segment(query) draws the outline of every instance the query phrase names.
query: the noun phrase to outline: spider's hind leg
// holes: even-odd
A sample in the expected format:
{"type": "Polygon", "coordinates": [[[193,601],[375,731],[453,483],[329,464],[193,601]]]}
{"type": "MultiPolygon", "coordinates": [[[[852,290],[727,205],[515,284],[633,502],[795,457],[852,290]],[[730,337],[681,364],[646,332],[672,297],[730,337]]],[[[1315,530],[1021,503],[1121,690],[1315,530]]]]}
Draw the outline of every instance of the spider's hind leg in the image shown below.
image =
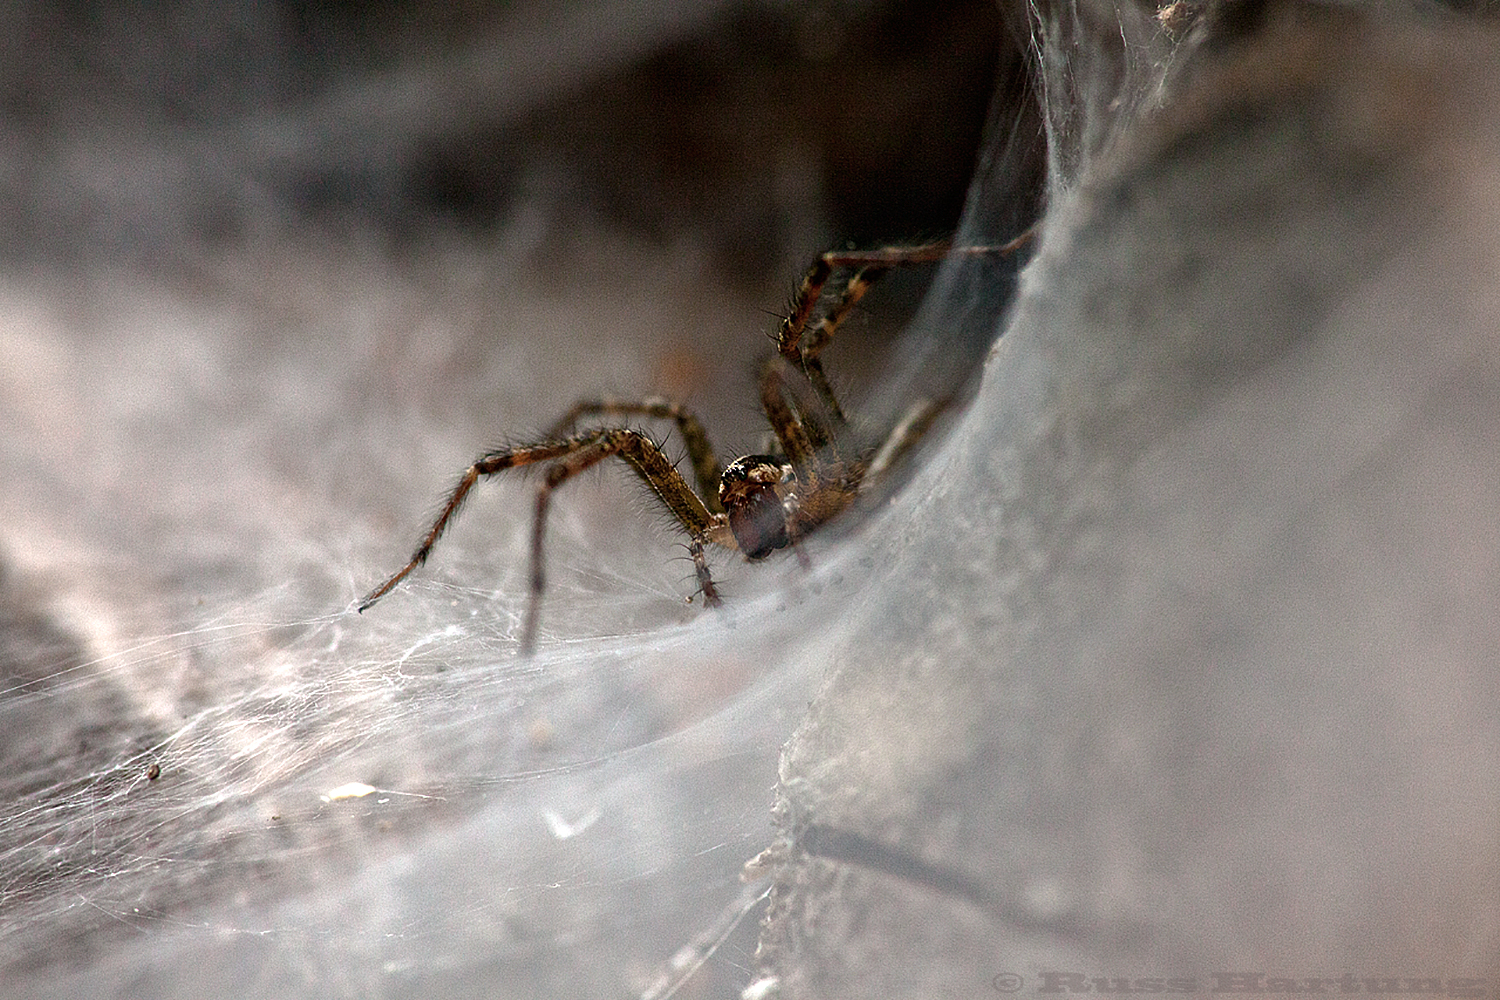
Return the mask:
{"type": "Polygon", "coordinates": [[[912,246],[892,246],[872,250],[828,251],[818,257],[809,268],[792,299],[787,316],[783,319],[776,336],[778,354],[804,373],[835,425],[842,426],[845,417],[821,364],[820,354],[832,340],[839,327],[876,281],[893,268],[936,262],[953,255],[1005,256],[1024,246],[1033,236],[1029,231],[1001,246],[973,246],[955,247],[947,240],[912,246]],[[841,269],[853,269],[838,300],[814,322],[817,305],[834,274],[841,269]]]}
{"type": "Polygon", "coordinates": [[[943,406],[928,399],[920,399],[909,408],[869,459],[858,488],[862,496],[869,494],[883,482],[893,467],[921,441],[943,410],[943,406]]]}

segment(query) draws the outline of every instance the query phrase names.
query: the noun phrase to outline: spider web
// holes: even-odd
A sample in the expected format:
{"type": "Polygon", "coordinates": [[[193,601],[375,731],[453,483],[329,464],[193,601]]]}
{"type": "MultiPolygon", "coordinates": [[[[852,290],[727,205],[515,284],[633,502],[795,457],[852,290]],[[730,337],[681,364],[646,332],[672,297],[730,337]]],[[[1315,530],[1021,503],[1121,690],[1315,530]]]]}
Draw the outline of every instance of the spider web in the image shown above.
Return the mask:
{"type": "MultiPolygon", "coordinates": [[[[528,662],[515,654],[524,583],[525,482],[500,483],[477,499],[433,566],[369,614],[354,615],[351,602],[400,552],[369,528],[378,492],[412,504],[397,515],[402,548],[424,515],[416,504],[462,462],[454,455],[384,470],[421,450],[409,442],[339,440],[339,408],[361,394],[366,372],[351,373],[324,413],[300,405],[274,430],[265,415],[196,429],[202,401],[142,391],[143,365],[104,352],[43,372],[8,415],[22,425],[28,407],[76,401],[97,463],[119,462],[96,481],[30,475],[7,536],[10,669],[0,707],[8,757],[0,832],[0,946],[8,980],[40,995],[147,977],[151,992],[280,994],[310,987],[354,996],[431,990],[460,997],[475,968],[501,969],[516,993],[646,991],[668,958],[740,894],[739,867],[768,844],[776,748],[812,692],[813,676],[766,652],[790,645],[796,616],[775,617],[789,566],[772,567],[765,580],[720,566],[735,607],[706,617],[687,602],[692,571],[679,544],[642,516],[636,483],[609,470],[569,489],[552,525],[542,653],[528,662]],[[331,437],[298,459],[306,421],[331,437]],[[60,986],[58,967],[82,969],[80,981],[60,986]],[[159,444],[120,460],[148,432],[159,444]]],[[[211,383],[235,366],[233,338],[196,334],[162,381],[211,383]]],[[[50,350],[58,326],[45,299],[15,288],[12,302],[38,322],[12,335],[13,350],[50,350]]],[[[56,469],[55,438],[8,444],[16,468],[56,469]]],[[[290,368],[330,372],[329,360],[290,346],[255,377],[290,368]]],[[[744,945],[719,952],[731,979],[750,963],[744,945]]],[[[147,357],[175,354],[130,329],[147,357]]],[[[820,573],[793,585],[804,593],[826,585],[820,573]]],[[[194,316],[162,340],[204,327],[194,316]]],[[[141,316],[161,319],[155,289],[141,316]]]]}
{"type": "MultiPolygon", "coordinates": [[[[1010,460],[964,463],[994,444],[967,413],[928,467],[958,478],[896,495],[882,514],[807,545],[811,567],[715,563],[729,607],[710,616],[685,602],[692,574],[671,534],[639,512],[640,494],[618,468],[570,484],[550,524],[549,585],[539,656],[514,655],[525,586],[525,510],[531,493],[521,479],[485,488],[430,565],[368,615],[350,605],[406,552],[442,484],[500,430],[542,426],[579,391],[657,391],[666,371],[701,371],[686,379],[725,453],[754,445],[753,405],[741,360],[764,346],[763,300],[720,284],[691,244],[660,250],[587,232],[564,266],[527,267],[545,199],[519,206],[493,247],[452,243],[410,262],[315,243],[253,242],[166,273],[118,270],[77,277],[10,271],[0,284],[0,979],[8,996],[719,996],[751,979],[759,885],[742,885],[744,863],[769,844],[779,749],[822,682],[834,650],[846,661],[868,648],[850,632],[861,621],[894,632],[912,588],[875,555],[901,548],[934,509],[983,492],[971,478],[1010,460]]],[[[1336,701],[1344,729],[1281,727],[1369,739],[1369,704],[1411,725],[1390,732],[1427,734],[1415,754],[1405,742],[1338,742],[1370,780],[1333,784],[1337,766],[1311,776],[1309,792],[1335,791],[1334,825],[1264,829],[1276,852],[1297,854],[1296,871],[1348,851],[1342,834],[1370,820],[1369,803],[1416,804],[1411,833],[1385,845],[1425,847],[1431,827],[1458,830],[1427,914],[1459,889],[1484,894],[1483,744],[1453,753],[1489,722],[1484,684],[1427,684],[1427,674],[1386,672],[1370,683],[1373,636],[1414,638],[1399,613],[1455,593],[1398,572],[1332,605],[1328,586],[1284,587],[1293,614],[1270,621],[1272,660],[1290,671],[1206,699],[1226,724],[1227,766],[1211,775],[1243,775],[1236,738],[1254,741],[1288,693],[1311,718],[1336,701]],[[1336,655],[1349,671],[1302,670],[1328,616],[1350,623],[1336,655]],[[1422,794],[1391,798],[1390,773],[1422,794]]],[[[984,352],[1012,282],[974,261],[940,268],[894,377],[862,412],[896,411],[935,363],[939,384],[984,352]]],[[[1089,603],[1039,663],[1106,664],[1111,686],[1098,673],[1036,670],[1037,683],[1072,707],[1113,712],[1112,693],[1151,692],[1121,619],[1174,640],[1151,591],[1089,603]]],[[[1258,430],[1231,410],[1136,468],[1159,501],[1118,557],[1134,565],[1159,567],[1184,509],[1223,534],[1199,456],[1263,455],[1258,430]]],[[[1360,443],[1382,442],[1396,417],[1346,402],[1378,398],[1363,382],[1316,377],[1288,420],[1318,440],[1332,412],[1360,443]]],[[[976,184],[963,240],[1007,237],[1011,122],[1001,113],[976,184]]],[[[1059,95],[1051,138],[1081,159],[1112,139],[1087,96],[1059,95]],[[1100,122],[1068,122],[1074,103],[1100,122]]],[[[1485,651],[1461,656],[1480,666],[1495,647],[1473,607],[1491,598],[1487,569],[1478,559],[1458,579],[1469,603],[1451,632],[1485,651]]],[[[975,632],[982,647],[1007,626],[953,614],[902,650],[975,632]]],[[[1241,601],[1214,560],[1175,599],[1241,601]]],[[[1240,896],[1188,886],[1182,919],[1230,913],[1240,896]]],[[[1027,300],[1064,323],[1105,324],[1083,296],[1054,310],[1047,286],[1027,300]]],[[[1428,510],[1426,490],[1375,510],[1370,536],[1428,510]]],[[[1044,352],[1006,370],[1013,400],[1057,357],[1044,352]]],[[[955,553],[972,535],[907,547],[897,567],[955,553]]],[[[1337,934],[1370,885],[1326,895],[1337,934]]],[[[1357,481],[1318,447],[1301,459],[1341,485],[1357,481]]],[[[1046,534],[1010,587],[1046,574],[1046,534]]],[[[942,564],[978,594],[995,579],[978,567],[942,564]]],[[[1114,829],[1052,869],[1088,868],[1114,829]]],[[[1448,454],[1414,465],[1416,482],[1442,482],[1448,454]]],[[[1427,571],[1424,535],[1390,563],[1427,571]]],[[[1442,513],[1492,509],[1456,489],[1442,513]]],[[[1156,810],[1159,801],[1111,780],[1110,792],[1156,810]]],[[[1067,849],[1063,822],[1045,829],[1049,848],[1067,849]]],[[[1246,868],[1206,862],[1227,884],[1246,868]]],[[[1395,865],[1394,898],[1417,883],[1395,865]]],[[[992,477],[989,498],[1026,484],[992,477]]]]}
{"type": "MultiPolygon", "coordinates": [[[[747,362],[765,347],[764,299],[718,284],[697,247],[648,248],[592,234],[572,251],[565,293],[525,266],[536,220],[523,205],[495,247],[448,246],[416,262],[371,261],[330,246],[276,242],[200,259],[170,276],[121,268],[63,287],[47,275],[5,279],[0,463],[8,470],[0,545],[0,733],[0,974],[8,996],[407,996],[669,995],[684,986],[718,996],[749,981],[760,886],[741,884],[742,866],[769,844],[778,750],[821,682],[822,649],[871,568],[858,545],[834,536],[807,545],[812,563],[714,561],[729,607],[709,616],[690,603],[692,564],[628,475],[610,467],[568,485],[549,524],[549,581],[538,656],[517,658],[530,490],[522,477],[481,489],[431,564],[369,613],[354,615],[352,602],[400,560],[445,482],[501,430],[543,426],[578,392],[654,390],[689,352],[696,404],[725,454],[753,449],[759,432],[747,362]]],[[[971,261],[942,271],[919,326],[963,335],[971,361],[984,347],[1009,284],[978,281],[971,261]]]]}
{"type": "MultiPolygon", "coordinates": [[[[818,687],[820,643],[868,570],[856,546],[814,539],[809,573],[787,558],[756,566],[715,560],[729,607],[710,615],[691,603],[691,566],[677,538],[643,515],[639,484],[615,468],[569,485],[551,522],[541,648],[534,661],[517,659],[530,490],[522,479],[490,485],[475,500],[431,565],[371,612],[355,616],[351,603],[398,558],[425,515],[421,504],[462,462],[462,441],[483,440],[477,417],[440,433],[354,417],[368,372],[345,372],[343,385],[276,416],[262,409],[237,422],[228,401],[222,423],[201,423],[203,399],[143,390],[140,382],[197,383],[212,397],[237,365],[233,335],[203,336],[213,318],[195,314],[157,336],[128,329],[142,355],[75,355],[12,399],[10,420],[29,423],[28,408],[73,402],[97,477],[67,479],[56,437],[12,438],[7,459],[30,471],[21,503],[9,505],[7,594],[14,642],[53,643],[8,677],[0,707],[7,755],[0,829],[0,952],[13,995],[108,994],[108,983],[129,983],[147,993],[443,995],[489,995],[495,978],[519,995],[648,993],[673,954],[738,905],[742,865],[770,843],[777,749],[818,687]],[[427,431],[444,445],[427,449],[405,437],[427,431]],[[49,637],[40,622],[70,622],[68,631],[49,637]],[[176,356],[158,373],[139,359],[176,356]],[[164,342],[182,335],[193,349],[175,352],[164,342]]],[[[37,323],[9,336],[12,351],[55,348],[55,303],[33,289],[11,289],[12,302],[37,323]]],[[[712,956],[704,982],[744,983],[751,963],[753,919],[712,956]]],[[[335,371],[334,349],[281,345],[255,377],[291,370],[335,371]]],[[[123,325],[160,320],[159,287],[123,325]]],[[[371,325],[400,324],[401,309],[371,325]]]]}

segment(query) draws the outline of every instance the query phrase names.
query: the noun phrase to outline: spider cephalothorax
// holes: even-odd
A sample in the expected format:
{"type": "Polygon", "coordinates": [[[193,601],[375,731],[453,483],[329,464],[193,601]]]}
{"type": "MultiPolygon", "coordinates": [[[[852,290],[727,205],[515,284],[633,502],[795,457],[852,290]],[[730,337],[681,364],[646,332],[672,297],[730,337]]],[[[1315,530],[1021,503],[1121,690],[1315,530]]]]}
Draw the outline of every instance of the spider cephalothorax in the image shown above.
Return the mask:
{"type": "Polygon", "coordinates": [[[545,589],[544,528],[553,490],[569,479],[610,456],[623,460],[642,478],[687,536],[698,586],[707,607],[721,603],[704,552],[710,544],[737,551],[753,561],[792,545],[850,507],[928,427],[938,407],[919,403],[878,448],[847,458],[841,451],[845,417],[818,360],[821,352],[874,279],[892,267],[934,261],[952,253],[1005,254],[1024,243],[1030,232],[1003,246],[952,248],[946,243],[822,254],[807,272],[777,333],[777,352],[760,374],[761,405],[781,453],[739,457],[721,469],[700,420],[683,406],[667,400],[585,400],[574,405],[539,442],[499,449],[480,456],[465,472],[405,566],[368,594],[357,607],[363,612],[424,563],[477,481],[512,468],[550,461],[536,496],[531,543],[531,583],[520,645],[528,654],[534,647],[540,602],[545,589]],[[612,427],[575,431],[581,418],[608,414],[674,421],[692,462],[696,493],[656,442],[637,429],[612,427]],[[853,270],[837,301],[814,321],[814,313],[825,285],[839,268],[853,270]]]}

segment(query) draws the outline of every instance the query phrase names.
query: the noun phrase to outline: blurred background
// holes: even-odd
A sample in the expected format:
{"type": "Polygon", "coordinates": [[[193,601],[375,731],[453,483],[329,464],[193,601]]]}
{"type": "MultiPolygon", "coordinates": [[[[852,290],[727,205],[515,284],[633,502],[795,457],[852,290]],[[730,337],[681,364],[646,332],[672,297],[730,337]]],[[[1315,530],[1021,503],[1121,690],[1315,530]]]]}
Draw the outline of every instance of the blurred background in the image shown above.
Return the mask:
{"type": "Polygon", "coordinates": [[[855,0],[792,4],[770,0],[725,0],[696,4],[530,0],[496,4],[350,3],[9,4],[4,44],[6,251],[16,262],[64,263],[183,255],[183,245],[220,247],[320,230],[416,251],[434,233],[477,237],[525,224],[541,244],[601,223],[662,244],[686,237],[707,242],[725,265],[756,275],[836,239],[866,242],[949,232],[957,221],[997,78],[1019,88],[1019,39],[1002,39],[999,10],[980,0],[931,5],[855,0]]]}
{"type": "Polygon", "coordinates": [[[1494,987],[1500,930],[1496,602],[1500,602],[1495,260],[1500,258],[1500,61],[1482,5],[1042,2],[537,2],[498,4],[6,4],[0,20],[0,982],[7,997],[662,996],[788,996],[978,996],[1048,971],[1128,980],[1258,970],[1293,978],[1394,976],[1455,997],[1494,987]],[[1038,216],[1047,207],[1032,258],[952,260],[883,280],[824,357],[861,433],[876,436],[918,396],[952,403],[887,497],[806,543],[807,561],[714,559],[726,609],[702,614],[682,542],[618,462],[569,484],[552,508],[538,657],[518,658],[534,479],[486,483],[426,567],[364,616],[352,604],[403,560],[443,491],[481,449],[535,434],[581,395],[672,395],[698,409],[725,455],[760,449],[754,366],[801,272],[825,248],[944,236],[981,244],[1010,239],[1038,216]]]}

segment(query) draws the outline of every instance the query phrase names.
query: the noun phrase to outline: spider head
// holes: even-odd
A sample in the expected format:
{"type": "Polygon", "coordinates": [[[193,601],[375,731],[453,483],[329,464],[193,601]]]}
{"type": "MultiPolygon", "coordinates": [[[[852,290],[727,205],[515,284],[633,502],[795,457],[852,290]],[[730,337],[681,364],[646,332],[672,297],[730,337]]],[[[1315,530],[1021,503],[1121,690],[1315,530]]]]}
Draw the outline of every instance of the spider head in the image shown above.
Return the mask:
{"type": "Polygon", "coordinates": [[[748,559],[758,559],[789,544],[786,503],[796,482],[792,467],[780,458],[766,455],[752,455],[739,458],[728,465],[722,473],[719,486],[719,498],[738,546],[748,559]]]}

